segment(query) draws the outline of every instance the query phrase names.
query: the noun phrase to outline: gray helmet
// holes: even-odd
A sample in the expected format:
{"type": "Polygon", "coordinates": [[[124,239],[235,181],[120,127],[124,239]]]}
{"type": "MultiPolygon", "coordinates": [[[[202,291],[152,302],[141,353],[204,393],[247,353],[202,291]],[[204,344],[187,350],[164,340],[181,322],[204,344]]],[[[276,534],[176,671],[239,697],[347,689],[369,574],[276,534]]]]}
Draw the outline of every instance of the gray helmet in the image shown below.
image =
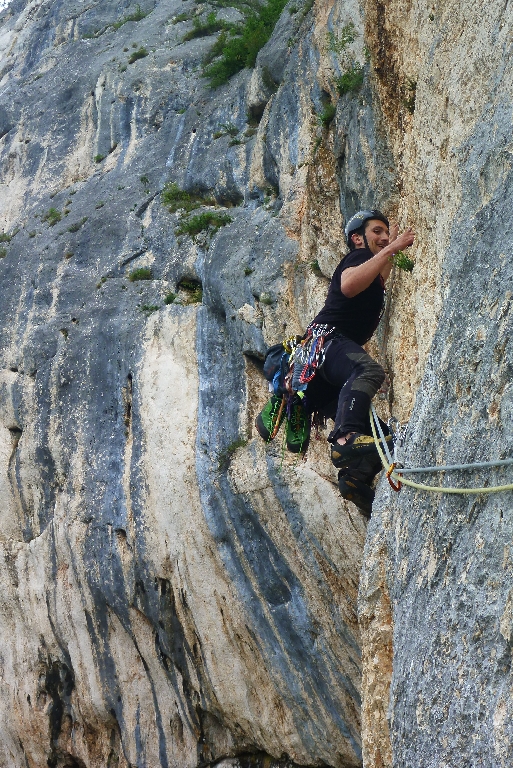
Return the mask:
{"type": "Polygon", "coordinates": [[[389,227],[389,222],[385,215],[375,208],[371,210],[360,210],[351,217],[347,223],[344,230],[347,244],[350,248],[354,246],[351,240],[351,235],[365,225],[366,222],[372,219],[376,219],[381,221],[386,224],[387,228],[389,227]]]}

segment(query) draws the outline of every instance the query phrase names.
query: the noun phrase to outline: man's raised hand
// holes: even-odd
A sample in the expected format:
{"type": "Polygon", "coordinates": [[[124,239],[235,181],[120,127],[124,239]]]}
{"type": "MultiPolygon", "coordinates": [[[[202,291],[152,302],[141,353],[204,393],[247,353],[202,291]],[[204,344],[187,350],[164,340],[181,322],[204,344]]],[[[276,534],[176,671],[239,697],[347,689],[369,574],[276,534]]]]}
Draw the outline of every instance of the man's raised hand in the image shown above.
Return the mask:
{"type": "Polygon", "coordinates": [[[415,234],[412,228],[408,227],[403,233],[392,240],[390,237],[390,242],[393,243],[395,250],[402,250],[403,248],[410,247],[413,243],[415,238],[415,234]]]}
{"type": "Polygon", "coordinates": [[[390,243],[394,242],[397,238],[399,230],[399,227],[397,222],[396,221],[392,221],[389,232],[389,241],[390,243]]]}

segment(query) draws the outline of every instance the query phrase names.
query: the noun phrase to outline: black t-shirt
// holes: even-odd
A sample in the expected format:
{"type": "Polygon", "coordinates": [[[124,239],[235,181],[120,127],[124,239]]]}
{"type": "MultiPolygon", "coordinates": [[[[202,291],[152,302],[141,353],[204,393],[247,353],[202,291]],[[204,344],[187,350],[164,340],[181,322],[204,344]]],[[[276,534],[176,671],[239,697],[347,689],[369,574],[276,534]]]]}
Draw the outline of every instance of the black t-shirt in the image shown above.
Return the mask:
{"type": "Polygon", "coordinates": [[[352,298],[346,297],[341,290],[341,275],[346,268],[358,266],[374,256],[369,249],[357,249],[352,251],[344,257],[334,272],[328,291],[324,307],[314,319],[314,323],[325,324],[335,327],[337,331],[361,345],[368,341],[378,326],[384,302],[385,291],[382,277],[379,274],[367,288],[352,298]]]}

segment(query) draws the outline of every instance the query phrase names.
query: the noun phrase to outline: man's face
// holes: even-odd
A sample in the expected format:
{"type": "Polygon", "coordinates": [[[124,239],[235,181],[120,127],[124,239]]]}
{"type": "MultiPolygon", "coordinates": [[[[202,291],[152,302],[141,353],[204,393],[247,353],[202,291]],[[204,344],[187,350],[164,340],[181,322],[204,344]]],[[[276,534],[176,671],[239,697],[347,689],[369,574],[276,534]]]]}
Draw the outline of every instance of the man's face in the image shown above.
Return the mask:
{"type": "MultiPolygon", "coordinates": [[[[389,231],[385,223],[376,219],[371,219],[366,223],[365,234],[370,251],[375,255],[389,244],[389,231]]],[[[363,236],[355,235],[353,237],[356,247],[365,247],[363,236]]]]}

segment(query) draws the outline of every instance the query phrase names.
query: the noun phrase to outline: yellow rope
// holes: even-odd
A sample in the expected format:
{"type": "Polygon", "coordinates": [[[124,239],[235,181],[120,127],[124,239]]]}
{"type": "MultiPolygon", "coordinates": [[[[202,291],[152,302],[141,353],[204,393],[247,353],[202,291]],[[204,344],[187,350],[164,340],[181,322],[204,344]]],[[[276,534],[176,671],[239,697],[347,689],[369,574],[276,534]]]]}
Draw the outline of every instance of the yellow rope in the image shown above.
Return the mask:
{"type": "MultiPolygon", "coordinates": [[[[403,484],[419,490],[438,493],[457,494],[463,495],[468,494],[494,493],[513,490],[513,484],[492,487],[472,488],[438,487],[418,483],[408,480],[397,471],[393,471],[390,476],[395,480],[403,484]]],[[[370,414],[370,419],[373,435],[377,450],[384,468],[389,469],[387,460],[381,448],[379,439],[376,430],[372,413],[372,410],[370,414]]]]}

